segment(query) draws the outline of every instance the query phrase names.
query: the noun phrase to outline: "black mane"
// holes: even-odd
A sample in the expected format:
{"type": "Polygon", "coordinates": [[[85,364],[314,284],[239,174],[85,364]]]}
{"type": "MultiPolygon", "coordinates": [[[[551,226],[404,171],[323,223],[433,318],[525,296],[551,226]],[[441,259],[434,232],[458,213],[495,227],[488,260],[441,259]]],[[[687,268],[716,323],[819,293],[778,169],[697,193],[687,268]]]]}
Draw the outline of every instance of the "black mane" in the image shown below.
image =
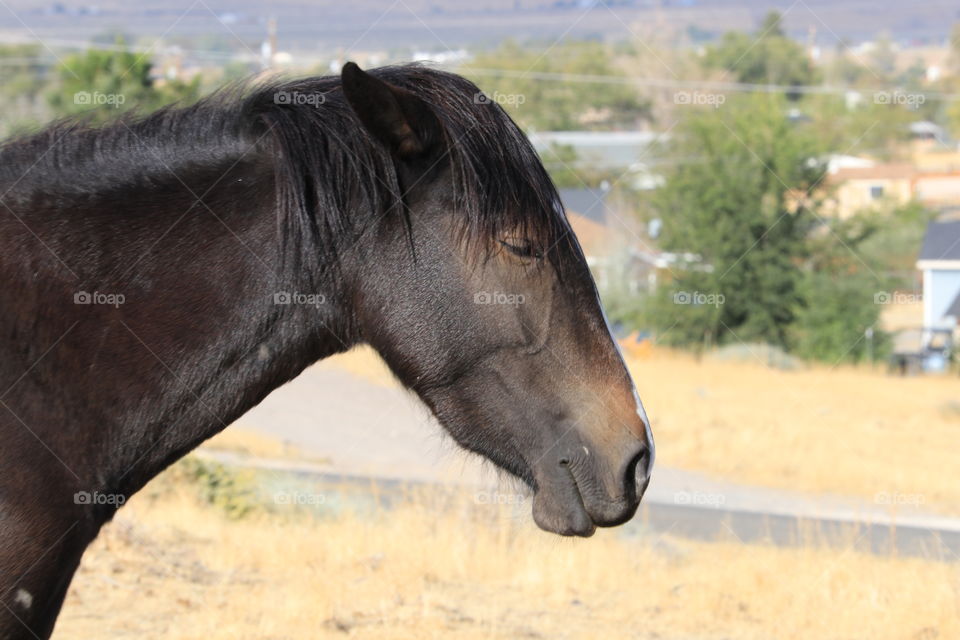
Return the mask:
{"type": "MultiPolygon", "coordinates": [[[[124,115],[111,124],[97,127],[80,120],[60,121],[35,134],[8,141],[0,149],[0,184],[3,202],[16,211],[17,205],[49,198],[58,202],[87,201],[103,194],[155,188],[213,168],[223,171],[256,148],[265,151],[274,168],[280,237],[288,258],[318,260],[318,266],[337,262],[333,239],[363,228],[366,216],[403,211],[402,195],[389,153],[364,130],[342,92],[339,76],[281,81],[247,82],[230,86],[187,107],[171,106],[147,115],[124,115]]],[[[370,73],[391,84],[413,91],[430,105],[446,130],[456,207],[462,216],[464,236],[484,244],[506,233],[522,235],[544,250],[570,236],[558,195],[532,146],[514,122],[497,104],[485,99],[474,84],[458,76],[416,64],[379,68],[370,73]]]]}

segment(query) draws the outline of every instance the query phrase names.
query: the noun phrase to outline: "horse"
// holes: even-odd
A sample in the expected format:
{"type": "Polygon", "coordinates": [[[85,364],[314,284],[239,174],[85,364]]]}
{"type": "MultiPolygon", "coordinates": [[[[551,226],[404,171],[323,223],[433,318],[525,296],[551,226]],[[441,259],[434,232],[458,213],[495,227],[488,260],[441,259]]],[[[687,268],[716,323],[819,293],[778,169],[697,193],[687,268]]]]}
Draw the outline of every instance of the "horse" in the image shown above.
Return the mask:
{"type": "Polygon", "coordinates": [[[247,82],[229,86],[191,105],[173,105],[149,114],[124,115],[105,125],[70,119],[2,144],[0,156],[0,639],[48,638],[85,549],[124,502],[158,473],[234,421],[276,388],[325,357],[366,343],[380,354],[398,380],[422,400],[460,447],[483,456],[530,487],[534,522],[544,531],[582,537],[631,519],[649,482],[655,452],[649,421],[604,315],[597,290],[554,186],[528,139],[500,106],[461,76],[420,65],[399,65],[366,71],[348,62],[337,76],[247,82]]]}

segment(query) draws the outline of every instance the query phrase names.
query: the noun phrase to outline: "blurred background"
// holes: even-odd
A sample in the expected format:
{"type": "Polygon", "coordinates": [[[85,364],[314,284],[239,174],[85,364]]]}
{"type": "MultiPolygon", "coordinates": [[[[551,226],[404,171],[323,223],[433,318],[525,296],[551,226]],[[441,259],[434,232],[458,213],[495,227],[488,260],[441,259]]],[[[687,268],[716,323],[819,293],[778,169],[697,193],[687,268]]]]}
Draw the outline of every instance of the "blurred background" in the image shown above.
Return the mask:
{"type": "Polygon", "coordinates": [[[0,133],[7,137],[36,130],[51,120],[81,114],[103,123],[125,111],[193,101],[229,82],[257,74],[334,75],[348,59],[366,68],[415,60],[463,74],[506,109],[530,137],[559,188],[658,437],[658,466],[646,501],[634,522],[583,541],[557,538],[535,529],[525,489],[456,449],[417,401],[399,387],[374,352],[362,348],[317,364],[134,497],[90,550],[71,588],[57,638],[664,638],[899,638],[930,640],[960,637],[960,379],[954,344],[960,300],[960,6],[948,1],[783,0],[358,0],[349,3],[297,0],[0,1],[0,133]]]}

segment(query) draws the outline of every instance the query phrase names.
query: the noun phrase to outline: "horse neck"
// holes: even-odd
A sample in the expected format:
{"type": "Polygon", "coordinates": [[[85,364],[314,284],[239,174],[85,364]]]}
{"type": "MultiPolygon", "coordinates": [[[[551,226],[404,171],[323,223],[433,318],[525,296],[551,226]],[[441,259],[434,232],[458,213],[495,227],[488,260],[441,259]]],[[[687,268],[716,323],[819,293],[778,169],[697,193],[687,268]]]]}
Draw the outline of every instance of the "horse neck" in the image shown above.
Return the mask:
{"type": "Polygon", "coordinates": [[[144,180],[141,186],[89,194],[68,204],[61,198],[13,198],[24,225],[11,218],[0,221],[0,255],[6,255],[0,295],[8,312],[0,320],[6,334],[21,337],[0,347],[0,387],[9,388],[3,400],[86,490],[135,491],[160,470],[233,421],[312,362],[352,345],[352,331],[334,271],[306,290],[303,277],[291,276],[281,253],[298,249],[278,242],[273,174],[266,159],[255,155],[175,179],[144,180]]]}

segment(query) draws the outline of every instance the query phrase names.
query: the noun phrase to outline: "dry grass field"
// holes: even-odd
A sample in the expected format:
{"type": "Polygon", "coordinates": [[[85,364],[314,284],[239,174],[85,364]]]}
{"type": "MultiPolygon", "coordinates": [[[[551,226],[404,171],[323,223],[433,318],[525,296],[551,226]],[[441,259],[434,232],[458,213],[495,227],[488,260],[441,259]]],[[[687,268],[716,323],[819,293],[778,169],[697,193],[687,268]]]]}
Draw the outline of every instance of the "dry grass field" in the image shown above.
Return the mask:
{"type": "Polygon", "coordinates": [[[705,472],[746,483],[806,491],[852,495],[883,504],[892,499],[919,503],[928,510],[960,515],[960,468],[957,463],[960,434],[960,380],[954,377],[901,378],[866,369],[821,367],[792,372],[769,369],[756,362],[740,364],[706,361],[698,365],[685,356],[666,354],[632,362],[632,368],[656,430],[659,458],[664,464],[705,472]]]}
{"type": "MultiPolygon", "coordinates": [[[[960,379],[951,376],[902,378],[863,368],[822,366],[795,371],[772,370],[759,358],[744,362],[696,361],[689,355],[654,348],[628,354],[629,364],[655,430],[658,463],[750,484],[812,492],[825,492],[853,496],[895,508],[897,500],[940,513],[960,515],[960,379]]],[[[361,349],[326,360],[322,366],[339,367],[382,384],[395,384],[374,351],[361,349]]]]}
{"type": "MultiPolygon", "coordinates": [[[[342,638],[639,638],[647,640],[850,639],[944,640],[960,637],[960,563],[869,555],[844,547],[777,548],[728,540],[705,543],[652,533],[629,540],[608,529],[587,540],[560,539],[535,529],[526,504],[512,511],[467,494],[440,503],[428,496],[413,496],[401,505],[360,514],[338,508],[309,513],[293,507],[256,508],[239,518],[220,502],[204,498],[178,465],[132,499],[90,549],[71,589],[55,638],[259,639],[342,638]]],[[[960,415],[960,381],[950,378],[899,379],[866,370],[817,368],[791,372],[769,370],[760,363],[697,362],[684,355],[654,350],[634,353],[630,363],[657,431],[659,462],[748,483],[874,498],[879,494],[913,496],[931,510],[960,514],[960,491],[956,463],[960,415]]],[[[301,455],[254,434],[232,429],[212,441],[213,447],[265,457],[301,455]]],[[[382,384],[395,384],[374,353],[361,349],[319,365],[343,368],[382,384]]]]}
{"type": "Polygon", "coordinates": [[[334,638],[614,638],[728,640],[777,638],[934,640],[960,637],[960,570],[957,565],[917,559],[879,558],[844,549],[781,549],[728,542],[695,543],[653,534],[633,541],[619,538],[615,531],[602,531],[590,540],[561,539],[536,530],[526,517],[516,517],[504,507],[483,506],[466,494],[441,507],[427,499],[412,498],[402,506],[365,516],[344,513],[324,519],[295,512],[230,519],[219,508],[200,503],[184,485],[162,477],[123,510],[87,554],[72,587],[54,638],[82,638],[206,640],[334,638]]]}

